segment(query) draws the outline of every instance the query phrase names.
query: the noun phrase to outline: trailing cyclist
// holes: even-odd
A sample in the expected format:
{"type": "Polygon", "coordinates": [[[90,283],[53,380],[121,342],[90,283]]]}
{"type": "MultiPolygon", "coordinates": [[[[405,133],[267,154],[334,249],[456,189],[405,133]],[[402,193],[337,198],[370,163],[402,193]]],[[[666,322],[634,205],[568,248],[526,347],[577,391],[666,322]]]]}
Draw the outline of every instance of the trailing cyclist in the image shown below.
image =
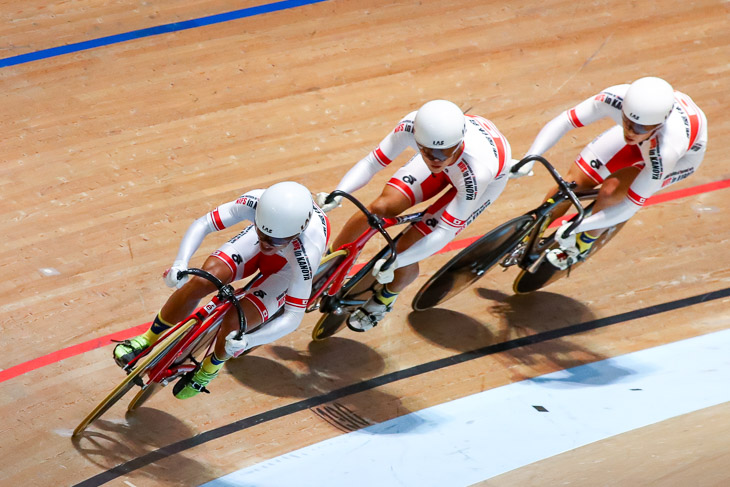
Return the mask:
{"type": "MultiPolygon", "coordinates": [[[[365,331],[375,326],[391,309],[398,294],[419,275],[418,262],[440,250],[496,200],[506,186],[512,161],[510,144],[491,121],[476,115],[465,115],[454,103],[444,100],[433,100],[405,116],[376,148],[351,168],[337,185],[336,189],[351,193],[367,184],[375,174],[386,167],[410,146],[417,153],[389,180],[379,197],[369,205],[369,211],[384,217],[395,217],[411,207],[434,197],[448,187],[447,192],[430,205],[422,221],[410,227],[399,241],[397,260],[386,270],[381,269],[385,259],[378,260],[372,272],[382,285],[372,298],[348,317],[348,327],[356,331],[365,331]]],[[[368,228],[366,217],[358,212],[346,224],[332,245],[334,249],[353,240],[368,228]]],[[[328,193],[319,193],[316,201],[327,211],[339,206],[339,198],[325,206],[324,200],[328,193]]]]}
{"type": "MultiPolygon", "coordinates": [[[[605,229],[625,221],[632,217],[654,193],[692,175],[699,167],[705,154],[707,142],[707,118],[690,97],[672,88],[665,80],[654,77],[645,77],[631,83],[609,87],[557,116],[542,128],[526,155],[541,155],[553,146],[571,129],[585,126],[607,117],[613,119],[617,124],[602,133],[582,150],[565,179],[577,183],[577,191],[601,186],[594,211],[571,234],[564,238],[563,234],[569,224],[564,224],[555,235],[561,248],[551,250],[546,258],[559,269],[565,269],[589,253],[592,245],[605,229]]],[[[517,172],[516,177],[528,174],[533,164],[527,164],[517,172]]]]}
{"type": "Polygon", "coordinates": [[[189,261],[207,234],[224,229],[246,220],[254,223],[224,244],[207,258],[202,268],[215,276],[225,284],[250,276],[259,270],[262,275],[241,300],[248,328],[253,329],[265,322],[262,327],[235,339],[239,326],[237,313],[228,312],[221,325],[213,352],[204,359],[199,369],[180,378],[172,391],[177,398],[186,399],[206,390],[206,386],[217,376],[225,361],[253,347],[272,342],[295,330],[301,322],[311,291],[313,271],[317,269],[329,238],[329,219],[314,202],[308,189],[296,182],[280,182],[268,188],[249,191],[234,201],[222,205],[192,223],[181,242],[177,256],[171,268],[164,273],[165,284],[176,288],[145,333],[117,345],[113,353],[116,362],[123,367],[153,343],[170,327],[190,314],[202,298],[216,290],[213,284],[199,277],[178,279],[178,272],[187,269],[189,261]],[[282,307],[284,312],[274,317],[282,307]]]}

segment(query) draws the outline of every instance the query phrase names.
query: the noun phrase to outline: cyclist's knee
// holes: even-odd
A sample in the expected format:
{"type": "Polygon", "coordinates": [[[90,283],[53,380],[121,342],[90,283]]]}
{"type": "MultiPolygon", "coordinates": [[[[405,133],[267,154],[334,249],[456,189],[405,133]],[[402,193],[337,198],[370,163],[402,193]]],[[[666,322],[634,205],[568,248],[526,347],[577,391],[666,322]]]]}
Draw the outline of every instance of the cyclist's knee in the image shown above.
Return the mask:
{"type": "Polygon", "coordinates": [[[622,190],[621,182],[615,178],[607,178],[604,182],[599,190],[599,197],[605,205],[611,205],[619,203],[625,196],[625,191],[622,190]]]}
{"type": "Polygon", "coordinates": [[[369,207],[370,211],[382,217],[395,217],[411,206],[411,201],[399,191],[390,186],[386,186],[381,194],[369,207]]]}
{"type": "Polygon", "coordinates": [[[392,217],[396,216],[400,213],[399,209],[395,203],[390,199],[380,196],[370,205],[369,210],[370,212],[382,217],[392,217]]]}

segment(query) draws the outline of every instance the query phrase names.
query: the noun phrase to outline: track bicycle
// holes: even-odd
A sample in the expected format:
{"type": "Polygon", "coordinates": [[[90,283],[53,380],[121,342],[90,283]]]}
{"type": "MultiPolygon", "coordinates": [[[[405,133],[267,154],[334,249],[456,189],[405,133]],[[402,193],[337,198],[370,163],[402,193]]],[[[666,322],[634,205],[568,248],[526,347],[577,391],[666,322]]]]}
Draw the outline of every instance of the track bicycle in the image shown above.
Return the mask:
{"type": "Polygon", "coordinates": [[[365,206],[349,193],[337,190],[328,195],[326,202],[331,202],[335,196],[341,196],[350,201],[366,216],[370,227],[352,242],[343,245],[323,258],[313,279],[313,290],[306,312],[320,311],[322,315],[313,329],[312,340],[319,341],[330,337],[344,328],[351,313],[366,303],[377,289],[378,284],[371,272],[378,259],[388,258],[382,268],[387,269],[396,258],[396,243],[409,227],[407,227],[396,236],[392,238],[385,229],[398,225],[414,223],[420,221],[425,213],[424,211],[390,218],[383,218],[371,213],[365,206]],[[364,246],[376,233],[380,233],[388,243],[381,250],[348,279],[348,276],[364,246]]]}
{"type": "Polygon", "coordinates": [[[232,307],[237,310],[239,321],[239,331],[235,339],[240,339],[241,335],[252,330],[247,329],[244,313],[240,305],[239,300],[261,275],[256,276],[240,289],[235,289],[229,284],[224,284],[216,277],[201,269],[192,268],[178,272],[178,280],[186,275],[194,275],[207,279],[217,287],[218,293],[206,304],[198,308],[186,318],[169,329],[153,344],[133,359],[123,369],[127,374],[126,378],[101,401],[96,407],[76,428],[73,433],[74,437],[78,435],[136,386],[140,387],[139,391],[128,405],[128,411],[132,411],[139,407],[161,388],[200,366],[200,362],[211,350],[221,323],[226,312],[232,307]]]}
{"type": "Polygon", "coordinates": [[[543,235],[549,226],[557,226],[558,222],[553,223],[553,213],[556,207],[568,201],[578,212],[568,219],[573,224],[565,231],[570,232],[580,224],[585,216],[589,215],[598,195],[598,190],[574,191],[575,183],[567,183],[549,162],[541,156],[527,156],[510,169],[514,172],[530,161],[540,162],[558,184],[558,191],[549,199],[536,208],[497,227],[467,247],[438,270],[420,289],[413,299],[412,308],[417,311],[423,311],[444,302],[474,283],[496,264],[506,269],[515,265],[521,269],[513,284],[513,291],[518,294],[533,292],[565,276],[612,239],[625,223],[620,223],[605,230],[592,246],[588,253],[566,270],[560,270],[546,259],[547,252],[557,247],[555,232],[547,236],[543,235]]]}

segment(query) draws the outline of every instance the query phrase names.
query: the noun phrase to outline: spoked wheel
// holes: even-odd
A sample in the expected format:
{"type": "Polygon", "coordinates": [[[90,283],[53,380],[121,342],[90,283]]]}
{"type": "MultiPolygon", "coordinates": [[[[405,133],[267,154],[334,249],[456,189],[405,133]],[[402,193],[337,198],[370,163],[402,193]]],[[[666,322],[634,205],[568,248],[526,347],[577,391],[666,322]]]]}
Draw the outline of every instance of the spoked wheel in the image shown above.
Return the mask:
{"type": "Polygon", "coordinates": [[[507,254],[516,248],[533,227],[534,218],[528,215],[523,215],[501,225],[488,233],[459,253],[433,275],[416,294],[412,303],[412,308],[417,311],[422,311],[433,307],[451,298],[476,281],[507,254]]]}
{"type": "Polygon", "coordinates": [[[356,283],[342,295],[333,296],[329,299],[334,300],[339,304],[335,310],[327,313],[323,313],[312,333],[312,339],[315,341],[320,341],[330,337],[343,329],[350,314],[368,300],[373,292],[373,286],[375,282],[375,278],[368,272],[361,277],[357,283],[356,283]]]}
{"type": "Polygon", "coordinates": [[[76,436],[85,430],[91,423],[97,419],[119,400],[137,384],[141,382],[143,374],[156,365],[164,356],[194,324],[195,320],[190,320],[166,337],[146,355],[139,361],[120,384],[99,403],[96,407],[76,428],[72,436],[76,436]]]}
{"type": "MultiPolygon", "coordinates": [[[[517,294],[524,294],[536,291],[561,278],[572,272],[588,258],[594,254],[617,234],[619,230],[623,227],[624,223],[608,228],[594,243],[586,257],[582,260],[572,265],[569,269],[561,270],[554,266],[546,259],[540,264],[535,273],[531,273],[523,269],[513,283],[513,291],[517,294]]],[[[550,248],[556,248],[558,245],[554,243],[550,248]]]]}

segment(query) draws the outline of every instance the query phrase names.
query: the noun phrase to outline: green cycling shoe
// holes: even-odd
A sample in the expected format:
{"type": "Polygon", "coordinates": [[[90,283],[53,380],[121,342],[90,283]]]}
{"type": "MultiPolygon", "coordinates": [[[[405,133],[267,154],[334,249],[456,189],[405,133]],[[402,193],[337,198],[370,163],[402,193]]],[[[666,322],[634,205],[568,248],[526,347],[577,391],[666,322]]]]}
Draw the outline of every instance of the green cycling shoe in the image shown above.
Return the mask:
{"type": "Polygon", "coordinates": [[[179,399],[188,399],[202,392],[209,393],[211,392],[205,387],[218,375],[218,371],[211,373],[207,372],[202,369],[198,369],[197,371],[187,373],[177,381],[173,389],[174,396],[179,399]]]}
{"type": "Polygon", "coordinates": [[[150,343],[144,335],[140,335],[119,343],[115,347],[113,351],[113,357],[118,366],[124,368],[137,356],[149,347],[150,343]]]}

